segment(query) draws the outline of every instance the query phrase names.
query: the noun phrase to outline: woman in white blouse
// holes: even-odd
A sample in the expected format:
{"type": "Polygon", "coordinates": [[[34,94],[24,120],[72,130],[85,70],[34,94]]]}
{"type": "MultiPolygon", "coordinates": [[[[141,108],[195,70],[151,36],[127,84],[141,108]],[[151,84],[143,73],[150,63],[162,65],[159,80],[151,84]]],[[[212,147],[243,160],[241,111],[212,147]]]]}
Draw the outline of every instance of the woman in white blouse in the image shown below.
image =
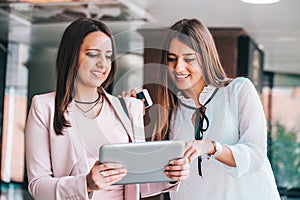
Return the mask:
{"type": "Polygon", "coordinates": [[[171,200],[191,200],[206,199],[215,200],[226,199],[233,200],[250,199],[271,200],[280,199],[271,166],[267,157],[267,135],[266,122],[261,102],[255,88],[248,78],[239,78],[231,79],[227,78],[220,62],[213,38],[208,29],[198,19],[183,19],[171,26],[163,47],[162,64],[160,75],[160,84],[158,96],[158,104],[162,106],[159,110],[156,131],[153,136],[155,140],[183,140],[188,143],[185,155],[191,162],[190,177],[180,183],[179,191],[170,192],[171,200]]]}

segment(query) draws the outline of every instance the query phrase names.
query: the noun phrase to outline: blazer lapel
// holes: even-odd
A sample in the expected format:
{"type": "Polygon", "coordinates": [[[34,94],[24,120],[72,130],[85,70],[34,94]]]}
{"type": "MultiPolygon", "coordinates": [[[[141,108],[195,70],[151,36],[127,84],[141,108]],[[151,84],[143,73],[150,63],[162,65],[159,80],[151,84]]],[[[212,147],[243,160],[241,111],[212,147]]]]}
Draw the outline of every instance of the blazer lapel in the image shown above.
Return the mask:
{"type": "Polygon", "coordinates": [[[135,142],[135,139],[133,133],[132,124],[129,118],[124,111],[122,106],[118,98],[107,94],[106,93],[105,91],[105,95],[110,102],[115,112],[120,120],[126,131],[128,135],[131,142],[135,142]]]}

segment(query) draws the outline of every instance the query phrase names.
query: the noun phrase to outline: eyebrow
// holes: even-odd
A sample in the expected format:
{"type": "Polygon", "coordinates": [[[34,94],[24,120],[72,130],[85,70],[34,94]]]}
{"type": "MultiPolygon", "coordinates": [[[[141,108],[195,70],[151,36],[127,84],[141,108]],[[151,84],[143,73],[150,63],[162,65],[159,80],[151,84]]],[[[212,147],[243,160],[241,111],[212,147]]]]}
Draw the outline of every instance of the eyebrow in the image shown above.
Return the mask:
{"type": "MultiPolygon", "coordinates": [[[[182,56],[187,56],[196,55],[196,53],[185,53],[187,54],[182,54],[182,56]]],[[[177,54],[173,53],[168,53],[168,55],[172,55],[177,56],[177,54]]]]}
{"type": "MultiPolygon", "coordinates": [[[[85,51],[96,51],[101,52],[101,50],[100,49],[96,49],[90,48],[92,49],[87,48],[89,49],[85,49],[85,51]]],[[[112,50],[107,50],[107,52],[112,52],[112,50]]]]}

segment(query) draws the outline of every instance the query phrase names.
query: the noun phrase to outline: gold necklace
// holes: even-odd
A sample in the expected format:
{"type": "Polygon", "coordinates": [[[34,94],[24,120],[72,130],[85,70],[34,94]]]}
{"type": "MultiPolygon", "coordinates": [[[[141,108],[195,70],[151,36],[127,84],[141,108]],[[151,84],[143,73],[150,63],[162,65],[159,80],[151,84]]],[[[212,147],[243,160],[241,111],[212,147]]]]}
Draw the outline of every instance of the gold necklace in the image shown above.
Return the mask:
{"type": "Polygon", "coordinates": [[[75,105],[84,115],[85,117],[89,111],[90,112],[100,101],[100,104],[102,104],[103,100],[101,101],[99,100],[103,99],[102,96],[102,95],[99,96],[101,97],[97,99],[97,101],[92,105],[94,106],[92,106],[87,110],[82,109],[75,101],[75,105]]]}

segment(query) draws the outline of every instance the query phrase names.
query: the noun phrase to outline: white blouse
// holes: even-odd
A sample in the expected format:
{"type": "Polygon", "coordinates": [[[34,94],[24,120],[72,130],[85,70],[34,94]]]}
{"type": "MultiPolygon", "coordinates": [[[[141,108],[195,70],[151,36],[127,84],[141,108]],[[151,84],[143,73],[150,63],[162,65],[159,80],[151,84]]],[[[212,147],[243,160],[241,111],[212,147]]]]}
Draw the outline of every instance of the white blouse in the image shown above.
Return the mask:
{"type": "MultiPolygon", "coordinates": [[[[172,200],[218,200],[222,199],[235,200],[251,200],[255,199],[264,200],[273,200],[280,199],[271,166],[267,157],[267,136],[266,121],[262,105],[256,90],[250,80],[246,78],[236,78],[227,86],[219,89],[211,101],[206,106],[206,115],[209,120],[209,126],[208,130],[204,132],[203,140],[214,140],[228,146],[231,150],[236,163],[236,167],[230,167],[222,163],[215,159],[208,160],[206,156],[202,156],[202,161],[201,165],[202,173],[202,178],[198,174],[198,169],[197,158],[192,162],[190,176],[187,180],[181,182],[178,192],[174,191],[169,192],[172,200]]],[[[194,140],[194,127],[191,120],[194,110],[192,110],[180,105],[177,111],[176,118],[172,120],[171,124],[170,139],[177,140],[191,141],[194,140]]],[[[203,92],[199,95],[199,102],[203,105],[211,95],[215,89],[212,85],[204,88],[203,92]]],[[[195,107],[195,103],[190,99],[185,99],[180,93],[177,97],[184,103],[195,107]]]]}

